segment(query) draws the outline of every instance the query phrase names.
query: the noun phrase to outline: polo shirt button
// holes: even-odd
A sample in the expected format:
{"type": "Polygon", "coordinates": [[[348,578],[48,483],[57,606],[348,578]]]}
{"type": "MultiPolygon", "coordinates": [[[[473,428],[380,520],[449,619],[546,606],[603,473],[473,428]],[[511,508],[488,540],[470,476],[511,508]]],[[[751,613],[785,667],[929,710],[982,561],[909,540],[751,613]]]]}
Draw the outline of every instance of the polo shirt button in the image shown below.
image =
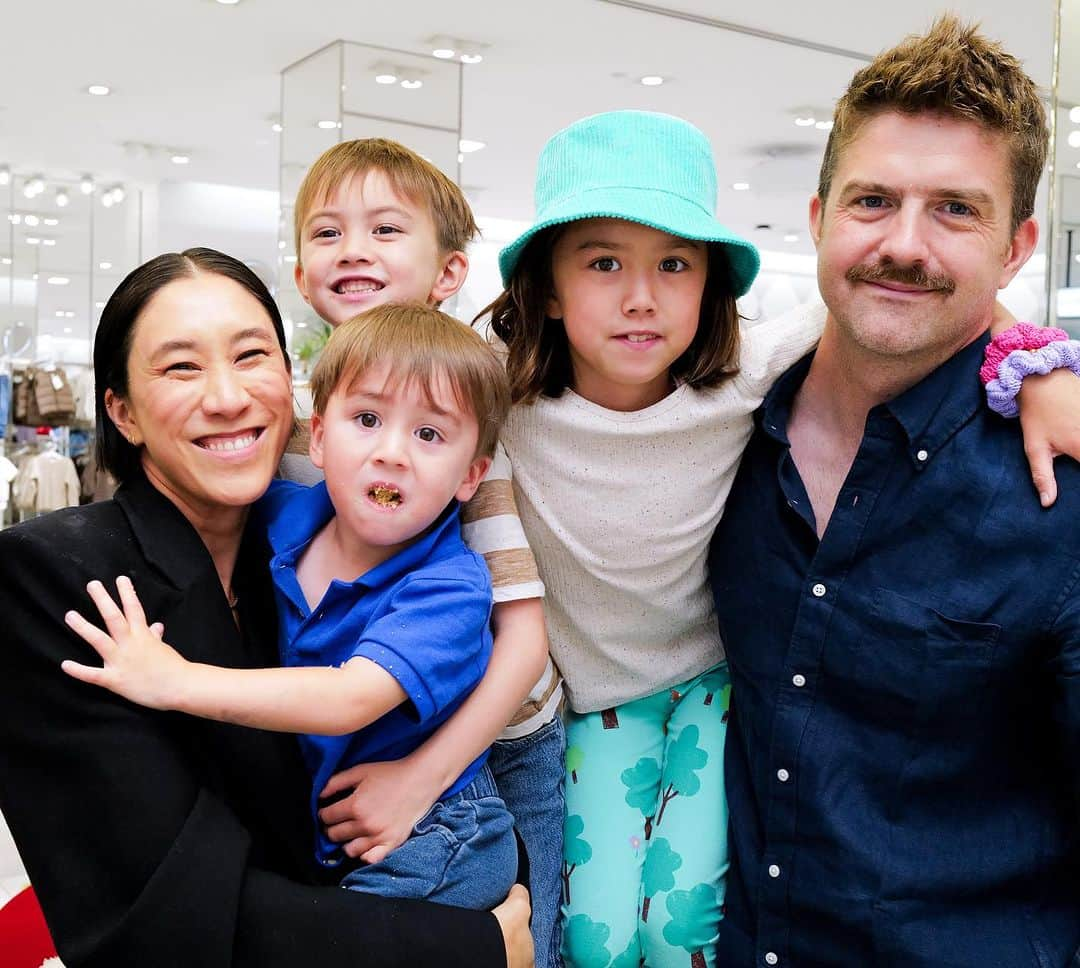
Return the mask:
{"type": "Polygon", "coordinates": [[[792,678],[793,685],[799,688],[804,687],[806,683],[806,679],[804,675],[796,673],[792,678]]]}
{"type": "Polygon", "coordinates": [[[927,450],[921,449],[916,453],[916,457],[919,462],[925,462],[928,458],[929,455],[927,450]]]}
{"type": "Polygon", "coordinates": [[[771,966],[776,966],[779,962],[779,958],[775,953],[770,951],[765,954],[764,959],[767,964],[771,966]]]}
{"type": "Polygon", "coordinates": [[[820,582],[814,584],[812,587],[812,593],[815,597],[820,598],[825,596],[827,592],[826,586],[820,582]]]}
{"type": "Polygon", "coordinates": [[[777,777],[780,782],[785,783],[789,780],[790,776],[789,771],[783,768],[782,768],[777,771],[777,777]]]}
{"type": "Polygon", "coordinates": [[[778,878],[781,873],[781,868],[777,865],[774,864],[769,866],[768,871],[770,877],[774,879],[778,878]]]}

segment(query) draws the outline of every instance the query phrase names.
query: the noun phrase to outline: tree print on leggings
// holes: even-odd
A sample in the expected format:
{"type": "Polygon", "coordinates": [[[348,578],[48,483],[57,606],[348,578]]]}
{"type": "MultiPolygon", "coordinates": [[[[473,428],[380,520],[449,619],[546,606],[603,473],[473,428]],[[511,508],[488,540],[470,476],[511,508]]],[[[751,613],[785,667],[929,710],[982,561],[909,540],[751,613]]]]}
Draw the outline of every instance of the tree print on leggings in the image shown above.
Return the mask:
{"type": "Polygon", "coordinates": [[[690,955],[690,968],[706,968],[705,947],[712,943],[716,931],[717,909],[716,887],[700,882],[691,891],[673,891],[667,896],[666,905],[672,919],[663,929],[664,939],[674,947],[683,947],[690,955]]]}
{"type": "Polygon", "coordinates": [[[653,827],[652,819],[655,812],[657,792],[661,777],[659,763],[655,758],[643,757],[633,767],[623,771],[620,775],[621,782],[628,788],[624,800],[630,807],[640,810],[645,819],[644,830],[646,841],[650,840],[653,827]]]}
{"type": "Polygon", "coordinates": [[[582,767],[585,757],[585,752],[582,747],[575,745],[571,745],[567,747],[565,754],[565,764],[566,770],[570,777],[572,783],[577,784],[578,780],[577,771],[582,767]]]}
{"type": "Polygon", "coordinates": [[[681,855],[671,849],[669,841],[665,838],[659,838],[648,848],[642,869],[642,883],[643,899],[641,909],[641,921],[647,923],[652,897],[658,893],[672,890],[675,884],[674,871],[681,867],[683,862],[681,855]]]}
{"type": "Polygon", "coordinates": [[[581,815],[568,815],[564,824],[564,856],[562,868],[563,899],[566,904],[570,905],[571,895],[570,878],[574,871],[580,866],[588,862],[592,856],[592,848],[590,843],[580,836],[584,830],[584,822],[581,815]]]}
{"type": "Polygon", "coordinates": [[[607,968],[612,957],[606,946],[610,933],[610,927],[602,922],[594,922],[587,914],[573,915],[567,922],[564,929],[563,950],[572,956],[572,962],[575,968],[607,968]]]}
{"type": "Polygon", "coordinates": [[[700,790],[701,782],[697,774],[708,762],[709,754],[697,744],[700,734],[699,728],[695,725],[688,725],[668,748],[665,766],[665,776],[667,784],[662,791],[660,805],[655,824],[658,828],[662,821],[667,806],[677,795],[693,796],[700,790]]]}

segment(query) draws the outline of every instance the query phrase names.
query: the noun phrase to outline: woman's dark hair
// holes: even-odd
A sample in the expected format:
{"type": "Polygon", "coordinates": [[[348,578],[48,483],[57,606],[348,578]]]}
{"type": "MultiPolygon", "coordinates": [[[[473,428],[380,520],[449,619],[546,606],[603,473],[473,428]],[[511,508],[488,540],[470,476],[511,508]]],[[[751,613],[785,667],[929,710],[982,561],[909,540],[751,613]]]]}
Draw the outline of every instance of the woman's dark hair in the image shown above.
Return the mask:
{"type": "MultiPolygon", "coordinates": [[[[506,363],[513,403],[531,403],[539,396],[558,397],[573,384],[573,373],[568,341],[562,321],[546,316],[547,303],[553,295],[552,252],[563,226],[554,226],[537,233],[522,252],[507,289],[477,316],[474,322],[491,313],[491,328],[507,347],[506,363]]],[[[722,245],[708,244],[707,274],[696,335],[687,350],[670,366],[672,378],[696,389],[715,387],[738,371],[739,319],[729,261],[722,245]]]]}
{"type": "Polygon", "coordinates": [[[167,285],[180,279],[197,277],[201,273],[219,275],[237,282],[263,306],[271,320],[287,366],[289,362],[285,334],[280,312],[266,287],[253,271],[240,261],[213,249],[199,247],[161,255],[141,265],[124,278],[105,305],[95,336],[93,355],[96,414],[96,458],[99,467],[110,472],[120,484],[141,472],[139,449],[124,438],[111,419],[105,407],[106,389],[125,400],[129,394],[128,366],[134,330],[137,320],[153,296],[167,285]]]}

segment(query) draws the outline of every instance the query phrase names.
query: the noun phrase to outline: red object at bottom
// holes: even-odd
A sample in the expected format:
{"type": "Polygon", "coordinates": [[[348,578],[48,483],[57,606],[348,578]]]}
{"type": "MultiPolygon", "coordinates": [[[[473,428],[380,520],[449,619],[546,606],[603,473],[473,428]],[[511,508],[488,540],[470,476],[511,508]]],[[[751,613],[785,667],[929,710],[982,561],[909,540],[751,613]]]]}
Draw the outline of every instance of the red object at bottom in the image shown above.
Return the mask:
{"type": "Polygon", "coordinates": [[[32,887],[27,887],[0,909],[0,949],[3,953],[3,968],[39,968],[46,960],[57,956],[56,950],[37,899],[32,887]]]}

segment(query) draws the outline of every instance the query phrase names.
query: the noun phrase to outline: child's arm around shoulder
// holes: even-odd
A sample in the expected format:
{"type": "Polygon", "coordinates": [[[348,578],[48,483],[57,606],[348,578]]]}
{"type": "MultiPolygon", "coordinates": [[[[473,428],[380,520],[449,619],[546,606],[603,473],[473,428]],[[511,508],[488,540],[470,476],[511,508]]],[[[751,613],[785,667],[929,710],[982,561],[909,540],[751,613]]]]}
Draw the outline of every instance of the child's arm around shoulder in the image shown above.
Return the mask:
{"type": "Polygon", "coordinates": [[[68,625],[100,654],[105,664],[99,668],[65,660],[61,668],[74,678],[109,689],[135,703],[157,709],[179,711],[204,718],[268,730],[340,736],[361,729],[404,701],[407,696],[398,681],[373,661],[357,656],[338,668],[232,669],[190,662],[161,640],[147,625],[143,610],[129,578],[122,576],[116,580],[122,611],[99,581],[86,586],[106,625],[106,633],[74,611],[64,617],[68,625]]]}
{"type": "Polygon", "coordinates": [[[763,397],[779,377],[817,345],[824,328],[827,311],[820,299],[794,307],[775,319],[742,328],[738,378],[754,396],[763,397]]]}

